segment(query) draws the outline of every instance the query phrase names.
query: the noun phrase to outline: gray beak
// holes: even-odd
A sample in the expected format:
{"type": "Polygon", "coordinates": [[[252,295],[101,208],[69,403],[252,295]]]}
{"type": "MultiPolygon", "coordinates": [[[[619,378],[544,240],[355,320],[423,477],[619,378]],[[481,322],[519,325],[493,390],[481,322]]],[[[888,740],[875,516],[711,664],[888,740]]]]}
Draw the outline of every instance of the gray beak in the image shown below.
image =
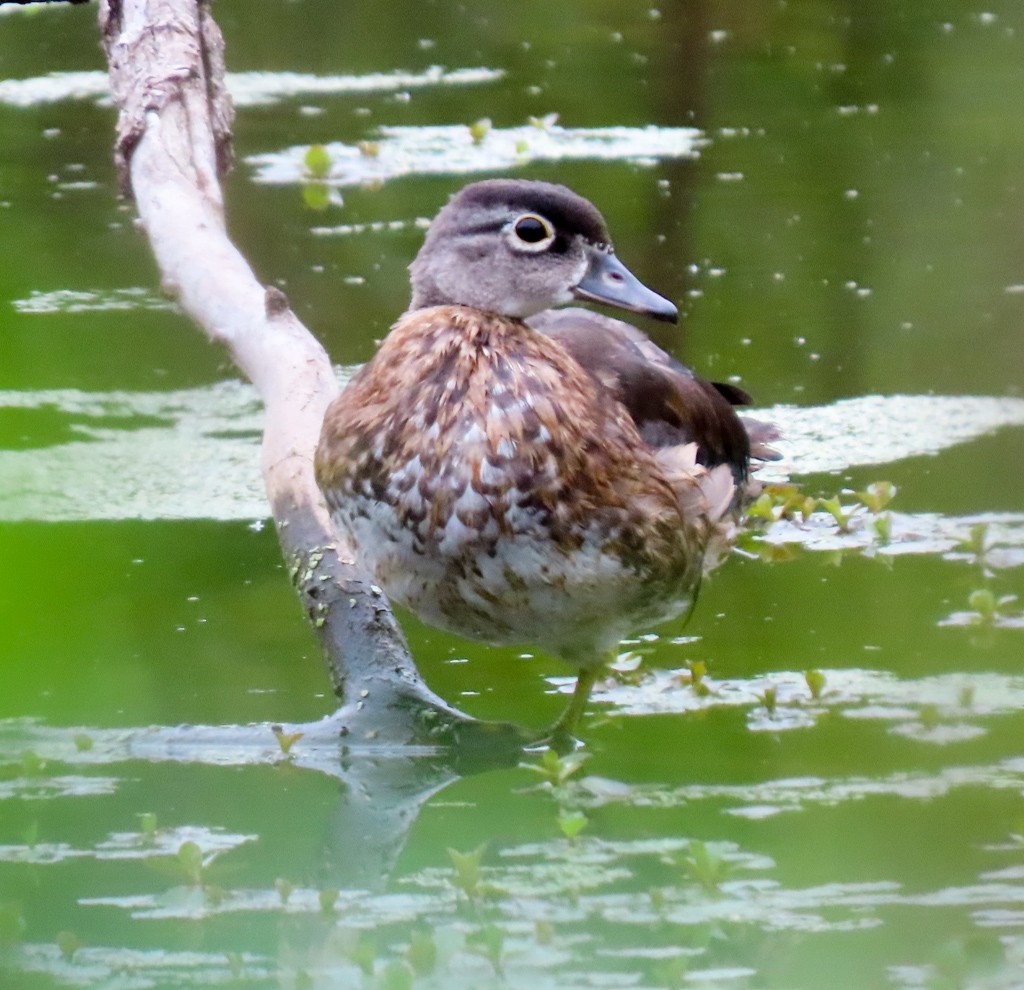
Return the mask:
{"type": "Polygon", "coordinates": [[[674,304],[645,286],[621,263],[611,251],[588,246],[589,264],[583,278],[571,291],[577,299],[602,303],[674,323],[678,322],[678,310],[674,304]]]}

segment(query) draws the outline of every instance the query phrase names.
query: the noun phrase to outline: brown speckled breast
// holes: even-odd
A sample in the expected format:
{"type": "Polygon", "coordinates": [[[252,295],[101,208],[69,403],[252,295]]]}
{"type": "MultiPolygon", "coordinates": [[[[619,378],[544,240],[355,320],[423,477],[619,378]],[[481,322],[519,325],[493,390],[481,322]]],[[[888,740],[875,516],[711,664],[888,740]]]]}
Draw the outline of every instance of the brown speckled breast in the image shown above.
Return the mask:
{"type": "Polygon", "coordinates": [[[683,519],[677,493],[623,407],[557,343],[517,321],[458,306],[440,306],[407,313],[327,412],[316,458],[317,476],[336,523],[350,531],[362,559],[388,594],[430,623],[488,642],[530,642],[583,665],[590,665],[637,625],[663,620],[688,606],[700,577],[703,534],[699,521],[683,519]]]}

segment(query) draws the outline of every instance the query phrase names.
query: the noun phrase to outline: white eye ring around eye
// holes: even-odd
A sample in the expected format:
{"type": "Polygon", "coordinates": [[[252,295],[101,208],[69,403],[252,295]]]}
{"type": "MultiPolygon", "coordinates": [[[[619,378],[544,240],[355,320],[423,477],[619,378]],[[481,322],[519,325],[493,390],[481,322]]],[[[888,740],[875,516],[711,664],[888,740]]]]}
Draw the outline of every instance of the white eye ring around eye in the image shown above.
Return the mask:
{"type": "Polygon", "coordinates": [[[512,243],[517,249],[535,252],[546,250],[555,239],[555,231],[551,223],[543,217],[537,214],[528,213],[520,216],[511,224],[510,230],[512,243]]]}

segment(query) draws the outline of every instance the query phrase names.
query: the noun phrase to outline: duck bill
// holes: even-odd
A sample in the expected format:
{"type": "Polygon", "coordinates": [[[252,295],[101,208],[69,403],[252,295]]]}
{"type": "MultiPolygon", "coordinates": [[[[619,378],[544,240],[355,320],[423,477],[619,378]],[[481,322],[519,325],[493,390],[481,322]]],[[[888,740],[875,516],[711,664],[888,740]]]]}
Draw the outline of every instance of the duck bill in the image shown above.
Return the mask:
{"type": "Polygon", "coordinates": [[[648,288],[625,267],[611,251],[594,249],[590,253],[590,261],[583,278],[571,291],[577,299],[606,304],[673,323],[678,322],[678,309],[673,303],[648,288]]]}

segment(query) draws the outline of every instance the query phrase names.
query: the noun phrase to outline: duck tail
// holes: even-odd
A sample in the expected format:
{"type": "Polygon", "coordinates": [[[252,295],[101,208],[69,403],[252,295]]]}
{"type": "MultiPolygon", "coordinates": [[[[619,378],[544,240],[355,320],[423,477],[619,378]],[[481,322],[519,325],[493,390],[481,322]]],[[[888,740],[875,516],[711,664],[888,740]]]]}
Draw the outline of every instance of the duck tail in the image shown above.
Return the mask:
{"type": "Polygon", "coordinates": [[[714,526],[734,510],[737,499],[737,487],[730,465],[722,464],[709,468],[697,462],[698,447],[696,443],[657,448],[654,452],[664,475],[674,490],[681,514],[690,524],[700,528],[704,524],[714,526]]]}
{"type": "Polygon", "coordinates": [[[681,514],[686,522],[698,532],[704,548],[704,574],[710,573],[728,553],[736,537],[742,494],[738,487],[730,465],[725,463],[709,468],[697,462],[697,445],[693,443],[658,449],[655,454],[666,477],[674,489],[681,514]]]}

